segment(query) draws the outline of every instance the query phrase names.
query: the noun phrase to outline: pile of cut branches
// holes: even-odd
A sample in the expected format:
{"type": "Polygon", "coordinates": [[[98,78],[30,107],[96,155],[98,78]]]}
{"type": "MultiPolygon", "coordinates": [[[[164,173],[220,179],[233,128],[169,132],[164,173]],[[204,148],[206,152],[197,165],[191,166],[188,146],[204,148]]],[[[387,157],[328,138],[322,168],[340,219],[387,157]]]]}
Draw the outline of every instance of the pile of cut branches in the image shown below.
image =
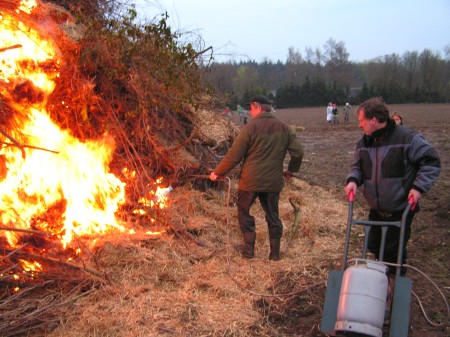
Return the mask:
{"type": "MultiPolygon", "coordinates": [[[[136,172],[137,179],[129,182],[125,176],[119,177],[127,183],[130,200],[140,197],[143,191],[154,178],[162,175],[176,181],[181,173],[199,164],[186,151],[190,142],[200,138],[195,110],[208,105],[201,82],[201,71],[197,65],[198,59],[202,54],[194,50],[190,44],[185,45],[179,44],[178,37],[167,25],[167,15],[163,15],[155,22],[144,24],[135,23],[137,13],[133,7],[122,7],[118,1],[97,1],[100,14],[95,10],[93,16],[80,16],[77,26],[83,27],[82,38],[76,42],[79,53],[60,46],[67,62],[61,69],[56,89],[48,102],[54,107],[61,107],[51,111],[52,117],[62,126],[72,131],[79,138],[99,138],[106,132],[115,138],[116,148],[112,168],[118,176],[123,168],[136,172]],[[72,109],[70,114],[60,105],[61,100],[72,109]]],[[[74,5],[67,1],[69,7],[74,5]]]]}
{"type": "MultiPolygon", "coordinates": [[[[178,42],[178,36],[166,25],[167,15],[162,15],[156,22],[136,24],[136,12],[133,7],[125,7],[118,1],[69,1],[37,2],[37,7],[30,13],[21,10],[19,1],[7,0],[0,3],[0,15],[4,13],[17,18],[27,27],[39,32],[40,36],[58,49],[58,61],[41,62],[31,65],[53,74],[56,87],[46,102],[46,110],[54,122],[82,141],[113,136],[116,146],[110,170],[126,183],[127,203],[121,213],[129,220],[132,215],[126,214],[160,175],[170,182],[181,182],[190,173],[205,174],[209,166],[204,162],[217,160],[216,152],[227,147],[235,132],[235,125],[223,118],[219,137],[204,134],[206,124],[215,120],[215,114],[207,109],[211,98],[201,83],[201,71],[198,64],[206,51],[198,52],[189,44],[183,45],[178,42]],[[124,168],[134,175],[123,174],[124,168]]],[[[42,328],[49,329],[60,320],[60,308],[106,283],[105,276],[99,273],[92,254],[87,251],[80,255],[54,246],[41,249],[39,237],[42,233],[32,233],[22,233],[26,240],[19,249],[11,250],[3,237],[0,242],[2,249],[0,260],[0,330],[2,336],[12,336],[42,328]],[[34,272],[21,261],[39,263],[39,272],[34,272]]],[[[44,102],[41,91],[29,81],[22,83],[8,83],[0,80],[0,141],[17,147],[24,151],[26,135],[21,136],[16,123],[29,117],[13,103],[31,104],[44,102]]],[[[142,221],[148,221],[162,215],[155,212],[142,221]]],[[[14,228],[0,228],[0,231],[14,231],[14,228]]],[[[11,48],[16,46],[5,46],[0,53],[11,48]]],[[[0,166],[0,171],[8,169],[0,166]]]]}

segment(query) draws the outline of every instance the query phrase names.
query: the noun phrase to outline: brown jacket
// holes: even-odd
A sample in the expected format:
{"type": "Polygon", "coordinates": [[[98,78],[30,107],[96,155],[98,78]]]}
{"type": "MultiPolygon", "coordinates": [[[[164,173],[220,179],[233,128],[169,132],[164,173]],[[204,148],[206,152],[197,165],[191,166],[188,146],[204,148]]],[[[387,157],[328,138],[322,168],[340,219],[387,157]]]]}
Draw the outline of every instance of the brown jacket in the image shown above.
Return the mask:
{"type": "Polygon", "coordinates": [[[263,112],[250,121],[240,132],[229,151],[224,158],[218,165],[214,171],[216,175],[220,176],[224,175],[232,169],[242,161],[242,170],[239,185],[239,190],[258,192],[281,192],[283,185],[283,164],[287,151],[290,155],[288,170],[292,172],[297,172],[300,168],[303,156],[303,147],[300,141],[287,125],[278,120],[274,115],[268,112],[263,112]]]}

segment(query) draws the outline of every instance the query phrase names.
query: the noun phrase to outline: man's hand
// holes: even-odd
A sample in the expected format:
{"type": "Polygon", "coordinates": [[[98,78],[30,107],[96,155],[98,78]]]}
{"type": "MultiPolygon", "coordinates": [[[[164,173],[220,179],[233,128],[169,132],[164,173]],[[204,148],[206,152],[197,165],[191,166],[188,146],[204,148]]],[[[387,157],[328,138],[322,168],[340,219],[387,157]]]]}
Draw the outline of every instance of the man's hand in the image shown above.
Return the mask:
{"type": "Polygon", "coordinates": [[[213,172],[215,171],[211,172],[210,176],[210,180],[213,181],[217,180],[218,176],[213,172]]]}
{"type": "Polygon", "coordinates": [[[348,198],[349,196],[349,194],[352,190],[354,194],[354,196],[356,196],[357,186],[358,185],[354,182],[352,181],[348,183],[345,189],[345,193],[348,198]]]}
{"type": "Polygon", "coordinates": [[[422,197],[422,193],[414,189],[411,189],[408,195],[408,201],[412,196],[414,200],[413,203],[418,203],[418,202],[421,198],[422,197]]]}

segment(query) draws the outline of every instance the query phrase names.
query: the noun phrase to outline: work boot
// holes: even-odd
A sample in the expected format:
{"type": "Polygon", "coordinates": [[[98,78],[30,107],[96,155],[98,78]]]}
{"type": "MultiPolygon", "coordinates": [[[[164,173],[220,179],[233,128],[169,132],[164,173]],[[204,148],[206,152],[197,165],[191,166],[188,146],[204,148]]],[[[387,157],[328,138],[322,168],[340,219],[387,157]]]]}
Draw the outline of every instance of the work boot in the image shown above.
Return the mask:
{"type": "Polygon", "coordinates": [[[269,260],[278,261],[280,260],[280,239],[272,239],[271,237],[270,242],[270,251],[269,260]]]}
{"type": "Polygon", "coordinates": [[[235,248],[244,258],[250,259],[254,257],[254,248],[256,236],[256,232],[247,232],[243,233],[243,244],[237,245],[236,244],[235,248]]]}

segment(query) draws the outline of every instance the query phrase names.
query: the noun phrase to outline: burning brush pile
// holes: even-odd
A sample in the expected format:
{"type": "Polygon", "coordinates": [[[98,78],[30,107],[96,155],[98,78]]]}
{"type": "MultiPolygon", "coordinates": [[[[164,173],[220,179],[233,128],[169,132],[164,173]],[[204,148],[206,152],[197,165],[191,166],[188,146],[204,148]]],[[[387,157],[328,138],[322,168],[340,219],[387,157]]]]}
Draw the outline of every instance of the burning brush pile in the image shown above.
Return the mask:
{"type": "MultiPolygon", "coordinates": [[[[315,202],[319,188],[309,191],[310,197],[300,198],[297,190],[310,188],[299,180],[288,185],[281,201],[281,215],[286,223],[302,208],[302,222],[296,215],[285,244],[289,258],[269,267],[263,258],[237,266],[235,284],[230,281],[231,270],[229,256],[229,236],[240,236],[229,212],[236,187],[234,181],[229,188],[231,198],[226,198],[226,181],[212,184],[197,178],[214,167],[235,136],[236,128],[233,123],[204,109],[199,71],[194,62],[200,55],[189,46],[180,48],[169,34],[164,20],[140,30],[129,22],[117,28],[107,20],[87,20],[81,25],[62,7],[33,0],[5,0],[0,5],[0,275],[0,335],[4,336],[52,334],[56,336],[106,335],[111,336],[192,335],[272,335],[276,331],[265,324],[270,307],[280,312],[282,304],[261,300],[253,301],[248,292],[238,290],[260,284],[259,292],[288,293],[306,284],[292,268],[303,274],[309,263],[320,255],[321,261],[306,279],[314,282],[324,276],[329,266],[329,256],[335,258],[342,227],[320,208],[322,204],[335,204],[329,194],[320,196],[322,203],[315,202]],[[318,225],[315,217],[322,215],[324,220],[318,225]],[[318,237],[329,238],[329,242],[318,241],[318,237]]],[[[336,204],[334,213],[344,220],[342,205],[336,204]]],[[[256,210],[257,222],[264,222],[261,210],[256,210]]],[[[258,242],[264,242],[266,233],[259,233],[258,242]]],[[[261,257],[267,248],[261,245],[261,257]]],[[[291,294],[289,301],[299,299],[291,294]]]]}
{"type": "MultiPolygon", "coordinates": [[[[71,15],[61,7],[32,0],[15,1],[7,0],[0,4],[0,217],[0,333],[3,337],[18,334],[45,326],[47,330],[58,319],[59,309],[110,281],[98,265],[94,252],[100,241],[111,235],[156,236],[167,227],[162,218],[162,210],[167,207],[167,194],[180,179],[180,174],[189,170],[200,172],[205,169],[189,152],[203,142],[192,107],[192,92],[199,86],[189,82],[189,73],[184,81],[173,71],[175,90],[160,79],[147,75],[151,64],[146,55],[135,57],[133,65],[123,70],[118,54],[124,51],[116,49],[127,37],[104,39],[109,32],[75,24],[71,15]],[[99,73],[100,69],[117,72],[113,74],[99,73]],[[187,144],[195,139],[195,144],[186,150],[187,144]],[[190,101],[184,98],[183,94],[191,95],[190,101]],[[90,36],[88,31],[94,31],[97,36],[90,36]]],[[[161,59],[160,53],[171,48],[176,53],[176,46],[169,46],[149,40],[154,35],[148,34],[141,42],[153,50],[141,50],[161,59]]],[[[180,63],[192,61],[181,60],[178,68],[197,68],[180,63]]],[[[154,25],[155,33],[161,27],[154,25]]]]}

